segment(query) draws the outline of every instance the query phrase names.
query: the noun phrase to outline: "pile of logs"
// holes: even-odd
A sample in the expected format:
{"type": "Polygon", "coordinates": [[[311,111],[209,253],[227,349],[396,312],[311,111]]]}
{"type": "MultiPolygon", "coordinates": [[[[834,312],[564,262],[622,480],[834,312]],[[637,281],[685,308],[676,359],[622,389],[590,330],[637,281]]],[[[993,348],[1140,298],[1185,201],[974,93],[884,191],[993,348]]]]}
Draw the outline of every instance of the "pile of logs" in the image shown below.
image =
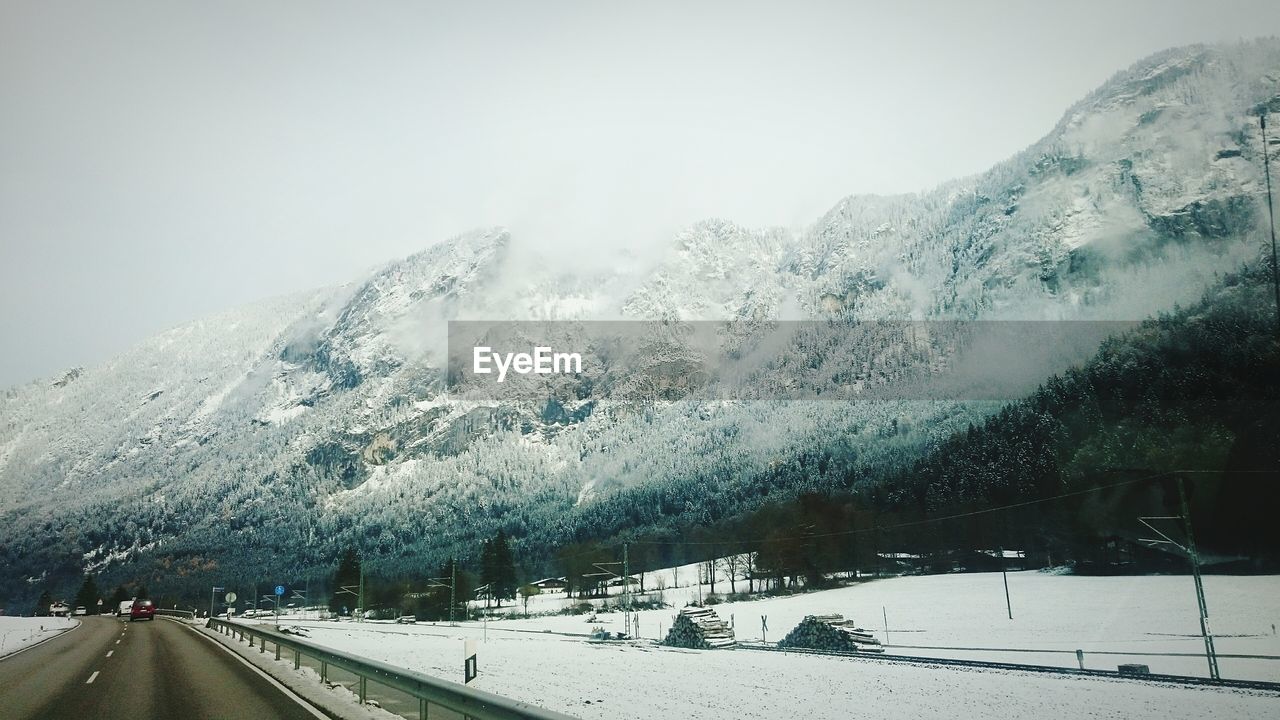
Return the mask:
{"type": "Polygon", "coordinates": [[[884,651],[879,641],[873,637],[869,631],[855,627],[853,621],[844,619],[841,614],[806,616],[777,646],[781,648],[800,648],[832,651],[880,653],[884,651]]]}
{"type": "Polygon", "coordinates": [[[662,645],[676,647],[698,649],[707,649],[733,647],[736,643],[733,630],[721,620],[715,611],[708,608],[686,607],[679,612],[662,645]]]}

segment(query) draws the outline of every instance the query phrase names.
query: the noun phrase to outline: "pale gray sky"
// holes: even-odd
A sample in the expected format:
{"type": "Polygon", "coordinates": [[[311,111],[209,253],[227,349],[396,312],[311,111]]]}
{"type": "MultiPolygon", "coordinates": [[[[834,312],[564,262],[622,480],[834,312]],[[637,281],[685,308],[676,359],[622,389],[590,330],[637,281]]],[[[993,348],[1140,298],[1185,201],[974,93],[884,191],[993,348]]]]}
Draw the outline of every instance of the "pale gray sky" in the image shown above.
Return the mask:
{"type": "Polygon", "coordinates": [[[479,225],[504,224],[523,242],[566,257],[582,257],[593,245],[650,247],[699,217],[720,216],[750,225],[805,225],[849,193],[915,191],[987,168],[1046,134],[1070,104],[1132,62],[1168,46],[1280,34],[1280,2],[1254,2],[743,2],[320,2],[0,1],[0,387],[102,360],[154,332],[229,306],[353,278],[364,269],[479,225]]]}

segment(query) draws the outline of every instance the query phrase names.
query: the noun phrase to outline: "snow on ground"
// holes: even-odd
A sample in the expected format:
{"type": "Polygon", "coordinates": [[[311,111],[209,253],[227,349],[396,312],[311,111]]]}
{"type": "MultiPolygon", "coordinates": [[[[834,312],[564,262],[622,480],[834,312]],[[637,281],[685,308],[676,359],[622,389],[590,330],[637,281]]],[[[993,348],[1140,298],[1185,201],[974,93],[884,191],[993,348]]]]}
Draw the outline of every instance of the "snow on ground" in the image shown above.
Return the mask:
{"type": "MultiPolygon", "coordinates": [[[[397,625],[379,622],[303,622],[314,642],[454,681],[460,680],[464,638],[479,639],[480,676],[472,686],[585,718],[692,717],[731,720],[786,717],[844,718],[853,713],[887,717],[951,717],[987,714],[1014,718],[1055,716],[1184,718],[1266,717],[1280,715],[1280,697],[1270,694],[1157,685],[1130,681],[900,664],[876,660],[767,653],[748,650],[693,651],[663,648],[649,642],[615,645],[590,644],[581,638],[594,624],[621,630],[621,614],[606,613],[590,624],[581,616],[553,616],[446,624],[397,625]]],[[[827,591],[716,606],[722,617],[734,616],[740,639],[759,639],[759,615],[769,615],[769,641],[778,640],[806,614],[840,612],[884,633],[882,607],[888,613],[892,643],[964,647],[1066,649],[1070,654],[985,653],[969,651],[935,651],[936,655],[1075,666],[1074,648],[1084,648],[1088,666],[1114,670],[1117,663],[1133,661],[1151,665],[1153,672],[1203,673],[1203,657],[1171,658],[1088,655],[1100,651],[1197,653],[1202,650],[1190,577],[1079,577],[1030,571],[1008,574],[1015,620],[1008,620],[1000,573],[890,578],[827,591]]],[[[1280,577],[1206,577],[1206,589],[1220,653],[1280,655],[1271,622],[1280,623],[1280,577]]],[[[1280,680],[1278,661],[1223,659],[1223,676],[1280,680]]],[[[669,625],[675,609],[639,612],[641,637],[654,638],[669,625]]],[[[924,654],[928,651],[893,647],[904,654],[924,654]]]]}
{"type": "MultiPolygon", "coordinates": [[[[717,605],[713,608],[726,620],[733,620],[738,640],[779,640],[807,614],[841,613],[870,630],[884,643],[886,615],[890,653],[1077,667],[1076,649],[1084,650],[1086,668],[1114,670],[1119,663],[1145,663],[1158,673],[1208,676],[1193,584],[1190,576],[1087,577],[1027,571],[1007,574],[1013,619],[1009,619],[1001,573],[964,573],[869,580],[839,589],[717,605]],[[1056,653],[922,649],[918,646],[961,648],[1016,649],[1067,651],[1056,653]],[[1187,657],[1103,655],[1097,653],[1187,653],[1187,657]],[[767,616],[768,630],[762,639],[761,615],[767,616]]],[[[1280,576],[1205,576],[1206,599],[1218,654],[1280,656],[1280,576]]],[[[488,627],[587,633],[594,624],[621,631],[622,613],[599,614],[595,623],[586,623],[584,616],[551,616],[491,621],[488,627]]],[[[1280,681],[1280,660],[1219,658],[1222,677],[1280,681]]],[[[670,625],[675,608],[639,612],[639,636],[657,639],[670,625]]],[[[681,607],[698,593],[695,587],[662,590],[666,603],[681,607]]],[[[561,594],[536,598],[548,603],[572,604],[561,594]]]]}
{"type": "Polygon", "coordinates": [[[0,616],[0,657],[6,656],[73,628],[80,623],[76,619],[61,617],[22,617],[0,616]]]}
{"type": "MultiPolygon", "coordinates": [[[[757,652],[746,650],[696,651],[629,645],[595,645],[571,637],[491,632],[478,648],[479,677],[471,686],[584,718],[601,719],[691,717],[703,720],[746,720],[801,716],[823,720],[860,715],[889,718],[939,718],[993,716],[1008,718],[1078,717],[1155,718],[1159,720],[1268,717],[1280,710],[1280,697],[1268,694],[1155,685],[1138,682],[906,665],[881,661],[757,652]]],[[[462,679],[463,636],[483,636],[478,627],[400,626],[377,623],[315,623],[310,627],[311,641],[456,682],[462,679]]]]}

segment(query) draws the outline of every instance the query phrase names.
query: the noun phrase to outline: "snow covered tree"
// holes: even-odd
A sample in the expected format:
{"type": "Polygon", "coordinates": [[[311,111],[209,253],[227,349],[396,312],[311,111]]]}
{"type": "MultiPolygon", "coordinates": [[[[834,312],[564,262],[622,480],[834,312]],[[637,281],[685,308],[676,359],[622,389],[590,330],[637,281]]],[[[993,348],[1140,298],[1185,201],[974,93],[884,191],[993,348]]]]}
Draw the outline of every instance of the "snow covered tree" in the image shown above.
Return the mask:
{"type": "Polygon", "coordinates": [[[517,583],[514,559],[508,540],[504,532],[500,530],[493,539],[485,542],[482,551],[482,563],[481,582],[488,587],[487,598],[495,599],[499,608],[503,599],[515,600],[518,583],[517,583]]]}

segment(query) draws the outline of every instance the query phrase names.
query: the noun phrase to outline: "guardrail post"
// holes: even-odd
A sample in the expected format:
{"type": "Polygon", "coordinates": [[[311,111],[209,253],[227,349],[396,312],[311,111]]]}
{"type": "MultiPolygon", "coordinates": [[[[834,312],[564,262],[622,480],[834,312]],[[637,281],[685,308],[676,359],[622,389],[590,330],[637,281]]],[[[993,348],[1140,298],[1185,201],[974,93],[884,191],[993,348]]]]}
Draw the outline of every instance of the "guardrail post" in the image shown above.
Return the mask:
{"type": "Polygon", "coordinates": [[[346,673],[354,675],[358,683],[353,689],[362,705],[370,704],[369,685],[371,680],[417,700],[419,720],[428,720],[441,714],[430,712],[432,702],[446,709],[448,717],[460,717],[464,720],[525,717],[547,720],[572,720],[563,714],[525,706],[512,700],[459,686],[455,683],[433,678],[411,671],[397,669],[386,664],[333,650],[265,630],[257,630],[219,621],[213,628],[247,640],[251,648],[256,643],[260,653],[265,653],[267,642],[274,644],[275,659],[282,660],[285,650],[291,651],[294,669],[300,669],[304,653],[318,664],[319,679],[324,685],[337,686],[330,679],[329,667],[331,663],[346,673]]]}

